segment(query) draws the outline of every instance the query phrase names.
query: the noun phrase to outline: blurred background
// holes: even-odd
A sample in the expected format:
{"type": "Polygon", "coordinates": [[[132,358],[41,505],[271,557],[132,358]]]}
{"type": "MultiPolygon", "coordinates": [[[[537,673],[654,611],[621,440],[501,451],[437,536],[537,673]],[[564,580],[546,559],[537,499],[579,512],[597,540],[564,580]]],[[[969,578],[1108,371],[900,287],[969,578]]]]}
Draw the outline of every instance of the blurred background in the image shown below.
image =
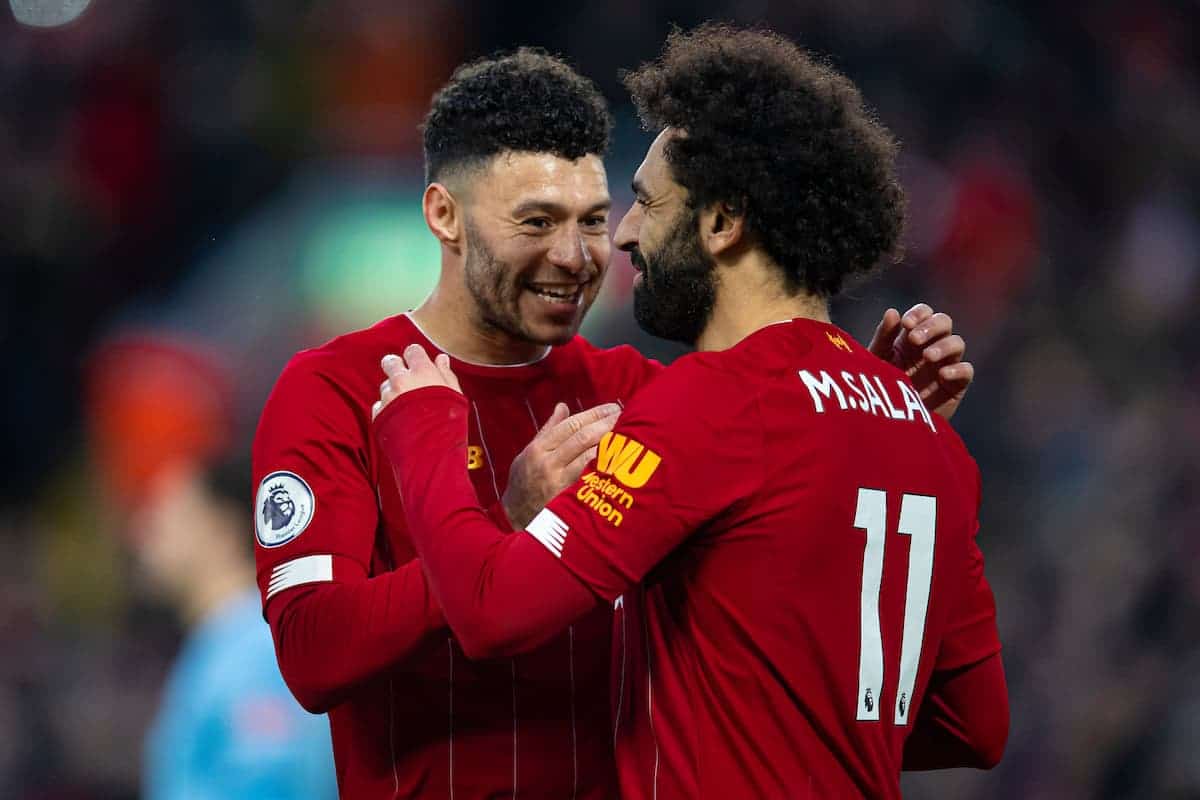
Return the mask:
{"type": "MultiPolygon", "coordinates": [[[[821,53],[853,78],[904,145],[903,176],[911,200],[907,260],[840,303],[835,320],[866,341],[883,309],[924,300],[953,314],[979,376],[955,422],[982,467],[985,489],[981,541],[996,594],[1012,700],[1012,733],[1004,763],[992,773],[957,772],[905,778],[908,798],[1200,798],[1200,281],[1200,53],[1195,2],[1045,2],[1041,0],[741,0],[480,3],[391,0],[151,2],[147,0],[1,0],[0,5],[0,343],[5,389],[0,396],[0,797],[22,800],[138,798],[144,740],[185,629],[126,546],[138,534],[124,510],[170,447],[221,458],[244,455],[265,396],[291,352],[417,305],[436,278],[439,251],[420,218],[421,160],[417,127],[435,90],[464,59],[523,43],[558,51],[605,89],[619,117],[609,172],[618,216],[630,202],[627,183],[647,144],[619,87],[618,70],[654,56],[669,28],[714,18],[767,23],[821,53]],[[100,385],[145,386],[147,391],[114,411],[100,385]]],[[[665,359],[677,353],[639,335],[627,310],[631,273],[619,253],[585,331],[601,345],[630,341],[665,359]]]]}

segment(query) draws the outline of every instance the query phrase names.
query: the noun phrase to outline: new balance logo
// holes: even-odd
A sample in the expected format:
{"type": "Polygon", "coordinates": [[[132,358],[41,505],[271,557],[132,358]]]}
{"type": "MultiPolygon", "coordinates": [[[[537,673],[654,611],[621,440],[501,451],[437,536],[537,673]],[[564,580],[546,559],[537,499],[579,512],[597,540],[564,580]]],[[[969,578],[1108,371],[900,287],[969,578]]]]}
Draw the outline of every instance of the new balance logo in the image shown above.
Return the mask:
{"type": "Polygon", "coordinates": [[[333,571],[332,556],[326,554],[300,557],[278,565],[273,569],[267,593],[267,600],[279,592],[300,585],[316,582],[328,582],[333,580],[333,571]]]}
{"type": "Polygon", "coordinates": [[[843,349],[847,352],[853,352],[852,348],[841,334],[836,335],[826,331],[826,335],[830,343],[839,349],[843,349]]]}
{"type": "Polygon", "coordinates": [[[644,486],[654,473],[661,462],[660,456],[640,443],[621,434],[609,432],[602,438],[598,448],[597,471],[608,474],[628,488],[635,489],[644,486]]]}
{"type": "Polygon", "coordinates": [[[540,542],[558,558],[562,557],[563,546],[569,529],[568,525],[559,517],[548,509],[543,509],[526,527],[526,531],[540,542]]]}

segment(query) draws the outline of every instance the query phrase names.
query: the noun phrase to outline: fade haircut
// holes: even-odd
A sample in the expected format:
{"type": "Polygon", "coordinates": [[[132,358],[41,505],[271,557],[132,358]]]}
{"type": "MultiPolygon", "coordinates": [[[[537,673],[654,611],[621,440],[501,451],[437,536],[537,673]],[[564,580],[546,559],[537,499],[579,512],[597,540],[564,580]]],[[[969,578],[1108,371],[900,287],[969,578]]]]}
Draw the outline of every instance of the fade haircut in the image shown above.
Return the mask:
{"type": "Polygon", "coordinates": [[[870,272],[883,256],[898,260],[905,203],[895,172],[896,143],[865,107],[859,92],[849,80],[775,32],[734,28],[726,24],[708,23],[686,34],[677,30],[670,35],[659,59],[623,76],[644,125],[652,132],[671,127],[686,133],[669,141],[664,152],[674,179],[687,190],[689,207],[703,208],[720,201],[743,215],[748,231],[785,274],[785,286],[792,294],[802,289],[826,299],[837,294],[849,276],[870,272]]]}
{"type": "Polygon", "coordinates": [[[587,155],[603,156],[608,148],[613,122],[607,103],[595,84],[572,69],[565,61],[540,49],[523,47],[513,52],[480,59],[461,66],[435,95],[422,127],[426,182],[442,181],[452,174],[482,168],[495,155],[508,151],[552,154],[572,161],[587,155]]]}

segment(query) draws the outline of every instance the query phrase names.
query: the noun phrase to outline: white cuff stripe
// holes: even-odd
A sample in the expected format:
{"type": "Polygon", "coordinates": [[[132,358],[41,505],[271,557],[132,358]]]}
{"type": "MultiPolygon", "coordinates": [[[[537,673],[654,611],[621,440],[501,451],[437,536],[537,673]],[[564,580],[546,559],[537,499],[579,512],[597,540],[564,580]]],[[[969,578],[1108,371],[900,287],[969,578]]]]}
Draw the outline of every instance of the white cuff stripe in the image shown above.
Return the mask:
{"type": "Polygon", "coordinates": [[[307,583],[318,582],[328,582],[333,580],[332,555],[311,555],[289,561],[275,567],[272,573],[266,599],[283,590],[307,583]]]}
{"type": "Polygon", "coordinates": [[[529,524],[526,528],[527,532],[539,541],[557,557],[561,559],[563,547],[569,528],[567,524],[559,517],[548,509],[543,509],[529,524]]]}

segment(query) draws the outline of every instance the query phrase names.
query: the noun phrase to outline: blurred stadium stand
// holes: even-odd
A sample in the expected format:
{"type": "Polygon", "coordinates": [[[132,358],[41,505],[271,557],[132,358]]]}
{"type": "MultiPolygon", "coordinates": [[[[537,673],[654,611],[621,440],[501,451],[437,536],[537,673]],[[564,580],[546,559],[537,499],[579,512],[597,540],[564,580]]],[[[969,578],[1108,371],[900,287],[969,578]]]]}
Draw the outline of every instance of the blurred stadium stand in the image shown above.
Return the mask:
{"type": "MultiPolygon", "coordinates": [[[[654,0],[566,3],[226,0],[198,3],[56,0],[83,14],[59,28],[22,25],[39,0],[0,3],[0,328],[6,388],[0,400],[0,771],[0,796],[17,800],[114,800],[138,796],[139,748],[179,643],[179,626],[140,584],[115,535],[126,524],[104,482],[85,425],[84,371],[105,340],[124,331],[151,327],[202,341],[231,365],[237,446],[245,448],[266,392],[291,351],[418,304],[436,274],[437,252],[420,219],[419,121],[433,91],[462,59],[518,44],[537,44],[565,54],[608,93],[620,118],[609,174],[619,213],[629,201],[627,182],[646,144],[619,87],[618,70],[653,56],[673,21],[686,27],[708,17],[767,23],[828,56],[854,79],[904,145],[903,177],[911,199],[907,260],[839,304],[837,321],[865,339],[883,307],[925,300],[952,313],[979,373],[956,423],[982,465],[985,483],[982,542],[996,591],[1012,695],[1013,729],[1005,760],[995,772],[906,777],[907,797],[967,799],[1200,798],[1200,429],[1200,65],[1195,2],[1084,3],[984,0],[741,2],[654,0]]],[[[629,265],[619,255],[586,330],[600,344],[630,341],[667,359],[676,353],[638,333],[627,311],[629,265]]]]}

